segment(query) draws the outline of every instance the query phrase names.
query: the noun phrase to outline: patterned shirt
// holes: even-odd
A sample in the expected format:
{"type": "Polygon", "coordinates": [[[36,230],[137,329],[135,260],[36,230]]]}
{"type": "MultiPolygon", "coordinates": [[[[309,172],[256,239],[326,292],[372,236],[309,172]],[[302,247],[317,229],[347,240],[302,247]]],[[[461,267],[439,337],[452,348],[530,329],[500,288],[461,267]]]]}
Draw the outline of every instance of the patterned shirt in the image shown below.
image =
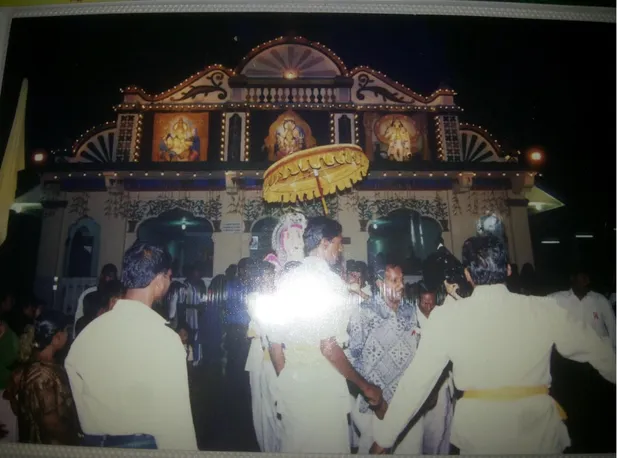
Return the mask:
{"type": "Polygon", "coordinates": [[[79,423],[67,375],[61,365],[45,362],[35,362],[17,370],[14,375],[14,382],[17,387],[18,414],[21,427],[26,430],[21,432],[29,443],[44,444],[78,445],[79,423]],[[58,429],[62,429],[66,432],[61,438],[57,434],[58,429]],[[60,422],[62,426],[58,426],[55,422],[60,422]]]}
{"type": "MultiPolygon", "coordinates": [[[[364,302],[350,320],[349,331],[350,340],[348,350],[350,361],[354,367],[367,381],[380,387],[383,391],[383,397],[389,403],[393,396],[401,376],[414,357],[420,339],[417,311],[413,305],[404,299],[396,313],[388,307],[381,295],[377,295],[364,302]]],[[[370,406],[363,398],[360,404],[360,412],[366,412],[370,406]]]]}

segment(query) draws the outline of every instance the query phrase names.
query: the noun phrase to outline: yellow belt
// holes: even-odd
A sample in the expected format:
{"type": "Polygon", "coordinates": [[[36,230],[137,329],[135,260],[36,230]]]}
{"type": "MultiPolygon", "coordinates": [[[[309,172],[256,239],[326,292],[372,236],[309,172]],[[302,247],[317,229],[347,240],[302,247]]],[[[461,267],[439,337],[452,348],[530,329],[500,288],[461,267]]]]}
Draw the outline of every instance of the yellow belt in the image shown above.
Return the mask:
{"type": "MultiPolygon", "coordinates": [[[[492,401],[501,401],[516,400],[528,397],[540,395],[549,395],[549,387],[546,385],[539,385],[541,386],[517,387],[507,387],[495,389],[475,390],[468,390],[464,391],[463,398],[470,399],[478,399],[492,401]]],[[[567,414],[559,403],[553,399],[557,408],[559,414],[562,420],[567,420],[567,414]]]]}

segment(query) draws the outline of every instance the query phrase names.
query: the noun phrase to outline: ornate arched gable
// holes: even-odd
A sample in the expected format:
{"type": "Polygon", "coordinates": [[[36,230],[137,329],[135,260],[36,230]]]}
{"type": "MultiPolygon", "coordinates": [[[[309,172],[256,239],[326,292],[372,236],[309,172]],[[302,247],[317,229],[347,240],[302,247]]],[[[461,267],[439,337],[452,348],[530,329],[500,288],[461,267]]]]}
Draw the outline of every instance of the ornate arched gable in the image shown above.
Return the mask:
{"type": "Polygon", "coordinates": [[[351,92],[351,99],[353,103],[362,104],[415,105],[446,106],[455,106],[454,101],[455,91],[447,88],[439,88],[430,95],[425,97],[397,82],[392,80],[382,73],[365,66],[360,66],[351,70],[347,75],[353,79],[353,84],[351,92]]]}
{"type": "Polygon", "coordinates": [[[229,101],[231,95],[231,91],[229,85],[229,78],[235,75],[234,71],[217,64],[211,66],[193,75],[166,91],[159,94],[149,94],[139,87],[133,86],[127,88],[122,91],[124,94],[124,104],[133,104],[146,105],[164,103],[177,104],[214,103],[223,103],[229,101]]]}
{"type": "Polygon", "coordinates": [[[344,64],[338,56],[326,47],[318,43],[309,41],[302,37],[282,37],[269,41],[253,49],[240,63],[235,72],[248,78],[290,79],[328,79],[347,75],[347,70],[344,64]]]}

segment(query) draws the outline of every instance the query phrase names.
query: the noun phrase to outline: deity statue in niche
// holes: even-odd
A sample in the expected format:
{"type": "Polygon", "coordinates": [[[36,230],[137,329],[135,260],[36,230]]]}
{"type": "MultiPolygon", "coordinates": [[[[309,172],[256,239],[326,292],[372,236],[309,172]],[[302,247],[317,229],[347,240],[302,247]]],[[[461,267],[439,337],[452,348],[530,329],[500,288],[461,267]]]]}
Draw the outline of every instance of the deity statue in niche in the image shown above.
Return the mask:
{"type": "Polygon", "coordinates": [[[300,150],[305,149],[305,136],[303,131],[296,123],[294,119],[289,118],[284,120],[283,124],[277,129],[276,136],[276,152],[278,157],[282,157],[300,150]]]}
{"type": "Polygon", "coordinates": [[[197,129],[192,129],[188,123],[184,118],[180,117],[172,126],[162,140],[160,144],[160,161],[173,162],[190,162],[199,160],[199,145],[200,139],[197,133],[197,129]]]}
{"type": "Polygon", "coordinates": [[[387,128],[385,135],[388,142],[388,158],[399,161],[403,161],[411,156],[410,139],[410,133],[404,126],[400,119],[394,119],[390,127],[387,128]]]}
{"type": "Polygon", "coordinates": [[[287,262],[294,261],[302,261],[304,257],[304,248],[303,233],[306,226],[306,219],[302,213],[290,213],[281,217],[280,221],[275,228],[272,235],[272,249],[275,252],[266,256],[265,261],[272,263],[277,271],[283,268],[287,262]]]}
{"type": "Polygon", "coordinates": [[[383,156],[390,160],[399,161],[410,161],[413,155],[422,149],[422,136],[414,121],[410,117],[402,115],[387,115],[380,118],[375,125],[375,134],[377,138],[382,145],[383,156]]]}
{"type": "Polygon", "coordinates": [[[268,152],[268,160],[274,161],[298,151],[314,147],[316,144],[316,140],[312,135],[310,126],[298,115],[294,111],[288,110],[280,115],[270,126],[269,131],[269,135],[265,139],[265,147],[268,152]]]}

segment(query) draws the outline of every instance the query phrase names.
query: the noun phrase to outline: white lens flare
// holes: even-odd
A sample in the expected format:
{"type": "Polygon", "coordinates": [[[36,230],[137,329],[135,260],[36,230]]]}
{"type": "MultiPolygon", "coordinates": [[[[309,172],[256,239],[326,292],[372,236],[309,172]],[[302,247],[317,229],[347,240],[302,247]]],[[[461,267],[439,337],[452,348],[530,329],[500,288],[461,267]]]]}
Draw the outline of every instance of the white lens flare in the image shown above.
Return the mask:
{"type": "Polygon", "coordinates": [[[255,298],[255,319],[266,326],[320,326],[322,320],[335,319],[336,310],[340,308],[341,302],[346,300],[346,296],[340,294],[338,286],[334,282],[330,282],[326,276],[303,271],[284,278],[279,282],[276,292],[272,294],[262,294],[255,298]]]}

